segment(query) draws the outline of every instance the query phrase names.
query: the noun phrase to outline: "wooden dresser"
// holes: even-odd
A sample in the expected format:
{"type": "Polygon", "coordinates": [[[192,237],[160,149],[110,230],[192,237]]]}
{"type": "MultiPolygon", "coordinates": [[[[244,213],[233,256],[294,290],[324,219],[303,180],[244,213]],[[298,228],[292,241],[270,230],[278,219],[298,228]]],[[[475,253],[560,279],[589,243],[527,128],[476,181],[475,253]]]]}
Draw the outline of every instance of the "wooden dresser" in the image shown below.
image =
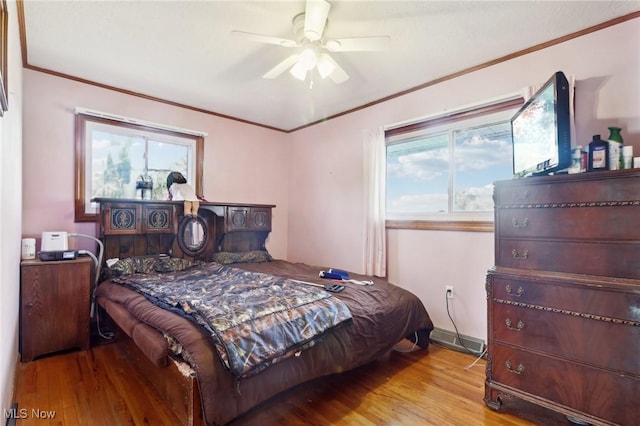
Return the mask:
{"type": "Polygon", "coordinates": [[[488,272],[486,283],[488,306],[488,354],[484,400],[490,408],[499,409],[508,397],[515,396],[593,424],[637,425],[640,418],[640,169],[567,175],[536,177],[497,182],[495,186],[495,267],[488,272]]]}

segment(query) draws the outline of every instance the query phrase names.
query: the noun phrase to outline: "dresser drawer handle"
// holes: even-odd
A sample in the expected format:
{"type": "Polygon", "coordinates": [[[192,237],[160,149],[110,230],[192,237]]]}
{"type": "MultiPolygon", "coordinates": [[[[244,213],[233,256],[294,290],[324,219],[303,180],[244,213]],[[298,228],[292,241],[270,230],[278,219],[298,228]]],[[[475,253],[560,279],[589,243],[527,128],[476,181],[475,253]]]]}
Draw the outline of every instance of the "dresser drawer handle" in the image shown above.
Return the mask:
{"type": "Polygon", "coordinates": [[[516,249],[513,249],[512,252],[512,256],[514,259],[521,260],[526,260],[528,257],[528,250],[526,250],[520,255],[516,249]]]}
{"type": "Polygon", "coordinates": [[[515,327],[514,327],[512,322],[510,318],[507,318],[505,321],[506,327],[510,330],[518,332],[522,330],[523,329],[525,325],[523,321],[518,321],[515,327]]]}
{"type": "Polygon", "coordinates": [[[26,305],[27,308],[32,308],[34,307],[34,303],[32,302],[28,302],[26,305]]]}
{"type": "Polygon", "coordinates": [[[507,360],[505,363],[507,370],[512,373],[517,374],[521,374],[524,372],[525,368],[523,364],[519,364],[515,370],[513,367],[511,361],[507,360]]]}
{"type": "Polygon", "coordinates": [[[518,297],[522,296],[522,295],[524,292],[525,291],[523,287],[518,287],[517,291],[514,293],[512,290],[512,289],[511,285],[507,284],[505,288],[507,294],[511,296],[518,297]]]}
{"type": "Polygon", "coordinates": [[[528,224],[528,219],[526,216],[521,223],[519,222],[517,218],[512,218],[512,223],[514,228],[526,228],[528,224]]]}

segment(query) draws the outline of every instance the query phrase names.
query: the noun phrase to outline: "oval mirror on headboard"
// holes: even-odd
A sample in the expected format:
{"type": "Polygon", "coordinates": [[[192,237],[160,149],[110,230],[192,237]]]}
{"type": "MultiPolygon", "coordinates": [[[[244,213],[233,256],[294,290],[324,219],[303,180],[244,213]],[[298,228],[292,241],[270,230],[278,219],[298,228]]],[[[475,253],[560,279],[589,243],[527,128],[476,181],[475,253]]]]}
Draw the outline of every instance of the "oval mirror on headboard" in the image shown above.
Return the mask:
{"type": "Polygon", "coordinates": [[[179,224],[177,236],[179,246],[186,255],[195,256],[201,253],[206,247],[207,238],[208,234],[207,225],[204,219],[199,216],[184,216],[179,224]]]}

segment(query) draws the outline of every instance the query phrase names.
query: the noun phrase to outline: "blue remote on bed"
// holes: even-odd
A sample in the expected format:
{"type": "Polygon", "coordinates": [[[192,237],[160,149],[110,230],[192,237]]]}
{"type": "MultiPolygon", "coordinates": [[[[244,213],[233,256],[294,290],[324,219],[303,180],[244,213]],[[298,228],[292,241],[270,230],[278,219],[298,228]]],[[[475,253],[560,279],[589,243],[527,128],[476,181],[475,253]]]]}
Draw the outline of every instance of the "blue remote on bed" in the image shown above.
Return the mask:
{"type": "Polygon", "coordinates": [[[346,271],[338,269],[332,268],[327,271],[332,274],[334,274],[338,275],[344,280],[350,279],[349,278],[349,273],[346,271]]]}
{"type": "Polygon", "coordinates": [[[322,278],[328,279],[343,280],[343,278],[340,274],[336,274],[328,271],[321,271],[318,275],[322,278]]]}

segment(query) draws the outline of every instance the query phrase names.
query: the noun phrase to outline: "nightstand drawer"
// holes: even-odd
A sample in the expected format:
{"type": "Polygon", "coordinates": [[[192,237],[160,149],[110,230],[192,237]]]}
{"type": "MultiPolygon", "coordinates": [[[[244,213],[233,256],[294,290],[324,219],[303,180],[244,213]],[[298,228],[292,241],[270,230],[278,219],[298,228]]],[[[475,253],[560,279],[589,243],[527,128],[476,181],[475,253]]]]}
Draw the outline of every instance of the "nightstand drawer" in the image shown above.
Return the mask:
{"type": "MultiPolygon", "coordinates": [[[[537,398],[556,404],[561,400],[563,405],[606,420],[608,424],[612,423],[624,425],[637,424],[637,420],[640,416],[640,406],[637,402],[637,396],[640,392],[640,378],[609,372],[604,370],[555,358],[548,357],[498,344],[493,344],[490,361],[492,382],[518,389],[522,392],[536,395],[537,398]]],[[[592,350],[600,350],[596,346],[592,350]]]]}

